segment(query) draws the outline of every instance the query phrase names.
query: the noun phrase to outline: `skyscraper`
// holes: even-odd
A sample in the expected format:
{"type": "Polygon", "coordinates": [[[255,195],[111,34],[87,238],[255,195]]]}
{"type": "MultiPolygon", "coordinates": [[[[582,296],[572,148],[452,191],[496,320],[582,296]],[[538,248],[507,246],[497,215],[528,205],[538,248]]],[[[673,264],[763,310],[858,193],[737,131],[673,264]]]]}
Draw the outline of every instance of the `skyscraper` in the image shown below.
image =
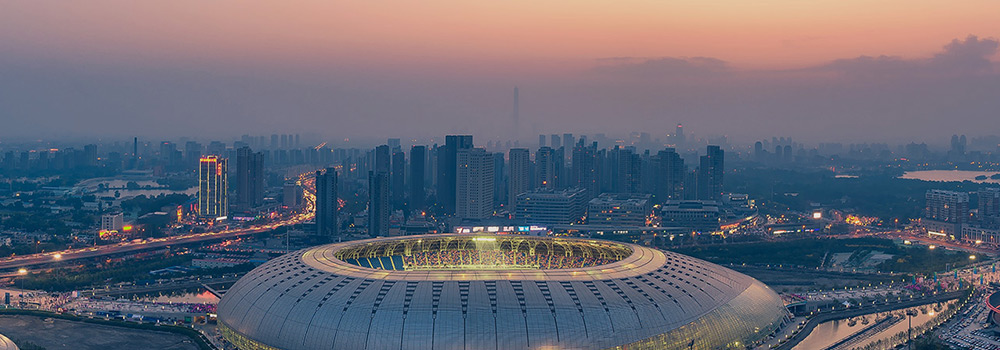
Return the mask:
{"type": "Polygon", "coordinates": [[[584,144],[584,140],[582,138],[573,149],[572,154],[572,180],[575,186],[586,190],[585,197],[590,198],[594,198],[600,194],[600,184],[598,179],[596,150],[597,146],[596,142],[589,146],[584,144]]]}
{"type": "Polygon", "coordinates": [[[412,210],[424,210],[424,201],[426,196],[425,191],[425,168],[427,156],[426,151],[426,146],[412,146],[410,153],[409,192],[408,207],[412,210]]]}
{"type": "Polygon", "coordinates": [[[374,153],[374,170],[380,172],[384,172],[388,174],[391,170],[391,157],[390,148],[386,145],[380,145],[375,148],[374,153]]]}
{"type": "Polygon", "coordinates": [[[214,218],[228,216],[227,170],[227,160],[213,155],[201,157],[199,164],[199,182],[198,205],[198,212],[199,216],[207,218],[214,218]]]}
{"type": "Polygon", "coordinates": [[[443,208],[445,213],[456,213],[456,158],[459,151],[465,149],[469,149],[473,147],[473,139],[472,135],[447,135],[445,145],[439,149],[438,156],[438,170],[437,199],[439,203],[443,208]]]}
{"type": "Polygon", "coordinates": [[[668,200],[677,200],[682,199],[683,193],[684,180],[686,169],[683,160],[674,148],[667,148],[658,152],[655,161],[654,193],[658,202],[662,203],[668,200]]]}
{"type": "Polygon", "coordinates": [[[707,155],[700,157],[700,165],[698,171],[697,187],[698,199],[703,200],[718,200],[721,196],[723,189],[724,163],[724,152],[719,146],[709,145],[707,148],[707,155]]]}
{"type": "Polygon", "coordinates": [[[337,189],[338,185],[338,176],[335,168],[328,168],[324,171],[316,171],[316,191],[315,218],[317,230],[317,235],[325,237],[330,240],[338,236],[339,231],[338,218],[339,208],[338,193],[337,189]]]}
{"type": "Polygon", "coordinates": [[[469,148],[460,150],[456,156],[456,216],[463,219],[485,219],[492,216],[494,204],[494,162],[492,154],[487,152],[482,148],[469,148]]]}
{"type": "Polygon", "coordinates": [[[683,126],[680,124],[678,124],[675,131],[674,140],[675,144],[678,148],[682,148],[684,144],[686,141],[686,137],[684,133],[683,126]]]}
{"type": "Polygon", "coordinates": [[[636,154],[632,148],[624,148],[617,146],[609,153],[609,159],[611,167],[610,172],[612,191],[619,193],[636,193],[640,192],[641,178],[641,159],[639,154],[636,154]]]}
{"type": "Polygon", "coordinates": [[[369,171],[369,194],[368,217],[368,231],[370,236],[384,236],[388,234],[390,212],[389,203],[389,177],[387,172],[381,171],[369,171]]]}
{"type": "Polygon", "coordinates": [[[264,187],[263,153],[255,153],[248,147],[240,147],[236,152],[236,203],[237,210],[244,211],[260,206],[263,202],[265,188],[264,187]]]}
{"type": "Polygon", "coordinates": [[[553,189],[557,187],[555,151],[549,147],[540,147],[535,156],[536,174],[536,188],[541,188],[553,189]]]}
{"type": "Polygon", "coordinates": [[[405,154],[398,146],[392,150],[391,163],[391,192],[392,208],[402,209],[405,204],[405,195],[407,191],[405,187],[405,169],[406,165],[405,154]]]}
{"type": "Polygon", "coordinates": [[[508,192],[507,196],[509,209],[509,213],[514,213],[516,209],[516,202],[517,196],[530,190],[531,175],[530,150],[523,148],[511,148],[509,152],[508,167],[509,171],[508,180],[508,192]]]}
{"type": "Polygon", "coordinates": [[[506,203],[505,199],[506,199],[507,190],[505,180],[505,158],[504,154],[500,152],[491,153],[493,161],[493,189],[494,187],[493,200],[494,206],[499,206],[500,203],[506,203]]]}
{"type": "Polygon", "coordinates": [[[519,92],[518,87],[514,86],[514,100],[512,124],[513,131],[511,135],[512,135],[515,140],[518,139],[520,130],[519,123],[519,92]]]}

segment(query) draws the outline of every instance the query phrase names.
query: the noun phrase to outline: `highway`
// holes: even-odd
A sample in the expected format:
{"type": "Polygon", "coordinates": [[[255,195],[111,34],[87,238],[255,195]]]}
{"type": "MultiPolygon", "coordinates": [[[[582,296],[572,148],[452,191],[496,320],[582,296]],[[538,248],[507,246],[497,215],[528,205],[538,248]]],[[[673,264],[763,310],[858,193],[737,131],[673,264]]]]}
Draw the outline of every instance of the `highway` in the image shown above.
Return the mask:
{"type": "Polygon", "coordinates": [[[124,242],[112,245],[81,248],[27,255],[8,257],[0,259],[0,270],[7,270],[23,268],[63,261],[91,258],[108,255],[147,250],[177,245],[230,238],[269,231],[279,227],[297,224],[311,220],[314,216],[315,200],[315,180],[309,176],[313,173],[309,172],[298,175],[303,188],[306,204],[305,211],[265,224],[236,229],[226,229],[220,231],[190,234],[128,242],[124,242]]]}

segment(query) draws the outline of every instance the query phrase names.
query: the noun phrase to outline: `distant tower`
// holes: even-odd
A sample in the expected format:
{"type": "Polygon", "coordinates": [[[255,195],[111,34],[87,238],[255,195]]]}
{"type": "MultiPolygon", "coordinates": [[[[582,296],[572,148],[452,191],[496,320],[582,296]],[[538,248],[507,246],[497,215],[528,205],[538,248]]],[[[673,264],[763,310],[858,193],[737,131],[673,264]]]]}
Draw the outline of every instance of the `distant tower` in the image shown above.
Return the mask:
{"type": "Polygon", "coordinates": [[[520,130],[519,125],[519,89],[515,85],[514,92],[514,104],[512,126],[513,124],[513,132],[511,136],[514,140],[518,139],[520,130]]]}
{"type": "Polygon", "coordinates": [[[678,124],[676,128],[675,135],[675,142],[678,147],[679,147],[684,144],[686,140],[685,137],[682,124],[678,124]]]}
{"type": "Polygon", "coordinates": [[[201,217],[213,218],[226,216],[228,215],[227,170],[227,159],[214,156],[205,156],[200,159],[199,174],[198,213],[201,217]]]}

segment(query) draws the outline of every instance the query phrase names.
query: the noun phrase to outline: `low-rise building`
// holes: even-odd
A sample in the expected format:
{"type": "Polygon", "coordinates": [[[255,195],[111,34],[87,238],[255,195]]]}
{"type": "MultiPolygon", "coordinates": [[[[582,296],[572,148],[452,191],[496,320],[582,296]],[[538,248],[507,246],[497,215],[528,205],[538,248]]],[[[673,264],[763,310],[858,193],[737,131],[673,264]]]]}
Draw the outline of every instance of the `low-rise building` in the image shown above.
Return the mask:
{"type": "Polygon", "coordinates": [[[720,230],[720,216],[719,203],[715,201],[683,200],[672,200],[665,203],[661,210],[661,218],[662,226],[673,227],[686,227],[698,232],[708,233],[720,230]]]}
{"type": "Polygon", "coordinates": [[[647,220],[652,211],[651,194],[627,194],[605,193],[589,201],[588,208],[588,224],[595,225],[626,226],[636,227],[647,226],[647,220]]]}
{"type": "Polygon", "coordinates": [[[573,188],[562,190],[555,190],[542,188],[523,193],[517,196],[516,209],[514,214],[515,218],[529,224],[567,224],[579,221],[584,215],[586,208],[586,191],[582,188],[573,188]]]}

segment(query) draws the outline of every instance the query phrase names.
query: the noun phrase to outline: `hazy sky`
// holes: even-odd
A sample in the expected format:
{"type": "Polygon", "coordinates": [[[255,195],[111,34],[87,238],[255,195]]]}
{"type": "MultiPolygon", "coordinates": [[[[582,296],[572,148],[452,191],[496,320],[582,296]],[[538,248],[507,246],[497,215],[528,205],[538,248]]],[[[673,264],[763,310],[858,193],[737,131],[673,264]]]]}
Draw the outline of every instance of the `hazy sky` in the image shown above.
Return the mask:
{"type": "Polygon", "coordinates": [[[580,133],[646,131],[660,136],[680,121],[698,135],[727,135],[741,142],[769,136],[793,136],[803,141],[943,140],[953,134],[1000,134],[1000,1],[851,0],[707,1],[479,1],[457,0],[394,1],[122,0],[0,0],[0,138],[135,135],[154,137],[187,135],[228,137],[244,133],[301,132],[344,138],[427,137],[469,131],[484,139],[510,139],[513,86],[521,87],[521,138],[531,141],[537,133],[572,132],[580,133]]]}

